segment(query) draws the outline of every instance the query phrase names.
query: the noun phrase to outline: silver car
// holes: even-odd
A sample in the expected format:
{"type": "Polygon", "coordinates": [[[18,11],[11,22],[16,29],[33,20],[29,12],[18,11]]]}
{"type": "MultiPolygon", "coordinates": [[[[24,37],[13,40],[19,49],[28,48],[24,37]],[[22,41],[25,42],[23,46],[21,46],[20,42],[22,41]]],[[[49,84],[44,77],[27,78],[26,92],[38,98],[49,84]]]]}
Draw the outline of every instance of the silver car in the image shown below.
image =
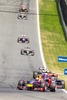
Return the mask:
{"type": "Polygon", "coordinates": [[[18,15],[18,19],[22,19],[27,20],[27,13],[23,12],[24,13],[19,13],[18,15]]]}
{"type": "Polygon", "coordinates": [[[26,47],[23,49],[21,49],[21,55],[23,55],[34,56],[34,49],[33,51],[30,47],[26,47]]]}

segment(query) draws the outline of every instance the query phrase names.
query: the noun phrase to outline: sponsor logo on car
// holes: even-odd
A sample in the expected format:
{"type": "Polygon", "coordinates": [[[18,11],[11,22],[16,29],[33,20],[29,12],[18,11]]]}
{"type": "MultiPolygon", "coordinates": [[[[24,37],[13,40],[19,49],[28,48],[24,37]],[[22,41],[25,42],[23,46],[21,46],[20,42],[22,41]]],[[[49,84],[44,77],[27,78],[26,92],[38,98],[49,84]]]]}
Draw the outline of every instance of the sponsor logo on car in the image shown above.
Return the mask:
{"type": "Polygon", "coordinates": [[[33,84],[27,84],[27,87],[33,87],[33,84]]]}

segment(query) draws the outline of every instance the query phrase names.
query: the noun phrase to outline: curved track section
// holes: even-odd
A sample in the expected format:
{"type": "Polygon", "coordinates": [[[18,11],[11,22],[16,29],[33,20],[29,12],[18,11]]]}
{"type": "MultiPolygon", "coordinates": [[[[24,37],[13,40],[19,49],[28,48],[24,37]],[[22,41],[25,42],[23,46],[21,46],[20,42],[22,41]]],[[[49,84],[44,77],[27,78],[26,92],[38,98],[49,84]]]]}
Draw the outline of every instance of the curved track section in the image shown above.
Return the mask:
{"type": "Polygon", "coordinates": [[[43,66],[42,60],[41,59],[39,43],[38,37],[37,20],[37,13],[36,8],[37,8],[36,4],[36,0],[5,0],[0,0],[1,9],[0,10],[0,99],[3,100],[23,100],[21,99],[28,100],[61,100],[67,100],[67,94],[66,94],[62,91],[61,90],[57,90],[55,93],[47,91],[47,92],[28,91],[22,90],[24,91],[20,91],[16,89],[17,83],[19,79],[30,79],[28,78],[32,77],[32,71],[34,70],[38,70],[38,68],[43,66]],[[18,13],[18,9],[9,9],[9,11],[7,10],[8,6],[4,9],[3,6],[8,4],[10,6],[15,8],[16,5],[17,7],[19,3],[19,6],[22,1],[25,2],[29,2],[30,7],[29,14],[27,14],[27,20],[19,20],[17,19],[18,13]],[[27,47],[27,46],[30,47],[35,50],[35,55],[33,56],[25,56],[20,54],[21,49],[27,47]],[[27,44],[17,43],[17,38],[22,35],[27,35],[28,38],[29,36],[30,42],[31,43],[27,44]]]}

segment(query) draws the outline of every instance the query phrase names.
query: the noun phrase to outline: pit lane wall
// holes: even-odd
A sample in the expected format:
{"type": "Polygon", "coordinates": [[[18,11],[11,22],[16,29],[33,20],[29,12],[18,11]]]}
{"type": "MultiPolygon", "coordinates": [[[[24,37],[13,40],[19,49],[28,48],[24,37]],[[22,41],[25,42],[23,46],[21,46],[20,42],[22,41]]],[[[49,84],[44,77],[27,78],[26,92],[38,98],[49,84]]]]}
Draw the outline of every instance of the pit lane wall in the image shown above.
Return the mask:
{"type": "Polygon", "coordinates": [[[67,5],[65,1],[66,0],[56,0],[58,9],[60,16],[63,28],[65,34],[65,38],[67,41],[67,5]]]}

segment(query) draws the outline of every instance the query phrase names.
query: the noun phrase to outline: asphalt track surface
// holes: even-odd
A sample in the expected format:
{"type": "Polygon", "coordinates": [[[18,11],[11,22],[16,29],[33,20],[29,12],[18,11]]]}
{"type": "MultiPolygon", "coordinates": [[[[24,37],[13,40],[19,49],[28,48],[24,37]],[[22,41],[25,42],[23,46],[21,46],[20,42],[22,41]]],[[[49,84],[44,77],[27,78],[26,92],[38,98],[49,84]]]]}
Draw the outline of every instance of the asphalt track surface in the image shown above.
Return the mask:
{"type": "Polygon", "coordinates": [[[37,11],[36,0],[0,0],[0,100],[24,100],[43,100],[67,100],[67,94],[65,93],[61,90],[57,90],[55,93],[47,91],[48,92],[32,91],[27,91],[25,90],[21,91],[17,89],[16,89],[18,81],[18,80],[22,79],[26,79],[24,80],[31,79],[33,70],[38,70],[38,68],[43,66],[43,64],[41,58],[39,44],[38,38],[37,19],[37,11]],[[22,1],[25,2],[29,2],[30,10],[29,9],[29,14],[27,14],[27,20],[21,20],[17,19],[18,14],[18,7],[22,1]],[[35,52],[35,55],[33,57],[29,56],[22,56],[20,53],[21,49],[27,47],[27,46],[33,48],[35,52]],[[17,38],[22,35],[27,35],[30,39],[30,43],[28,44],[17,43],[17,38]]]}
{"type": "Polygon", "coordinates": [[[22,0],[5,0],[5,2],[4,4],[4,0],[2,0],[3,2],[2,4],[1,2],[0,17],[0,87],[4,86],[7,87],[15,87],[17,86],[17,82],[21,79],[28,79],[33,76],[32,75],[33,70],[38,70],[38,68],[43,66],[41,59],[39,47],[38,35],[37,24],[37,20],[36,16],[37,14],[36,9],[35,0],[32,3],[32,0],[25,0],[23,1],[28,1],[30,6],[29,10],[30,9],[29,14],[27,14],[27,18],[29,19],[26,20],[22,19],[24,20],[17,19],[19,12],[18,14],[19,7],[18,7],[20,4],[22,0]],[[21,49],[24,49],[26,47],[30,47],[34,50],[35,54],[34,56],[25,56],[20,54],[21,49]],[[27,44],[18,43],[17,40],[18,37],[21,37],[21,35],[26,35],[30,40],[30,42],[31,43],[27,44]]]}

